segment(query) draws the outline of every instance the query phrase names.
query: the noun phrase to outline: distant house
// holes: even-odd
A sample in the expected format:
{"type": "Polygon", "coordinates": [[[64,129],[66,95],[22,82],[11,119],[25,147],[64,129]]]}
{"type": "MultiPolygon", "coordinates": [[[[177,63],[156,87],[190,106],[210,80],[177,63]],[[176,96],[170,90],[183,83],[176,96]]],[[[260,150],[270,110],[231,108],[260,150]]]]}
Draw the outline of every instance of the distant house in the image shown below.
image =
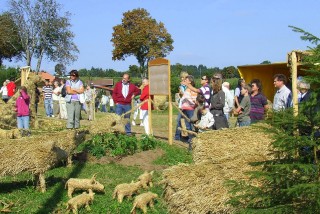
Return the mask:
{"type": "Polygon", "coordinates": [[[114,83],[113,79],[99,79],[95,80],[88,80],[86,83],[92,87],[98,88],[102,88],[108,90],[112,90],[112,86],[113,88],[114,83]]]}
{"type": "Polygon", "coordinates": [[[48,80],[49,82],[53,82],[55,80],[55,76],[52,75],[44,71],[42,71],[37,74],[40,75],[43,81],[48,80]]]}

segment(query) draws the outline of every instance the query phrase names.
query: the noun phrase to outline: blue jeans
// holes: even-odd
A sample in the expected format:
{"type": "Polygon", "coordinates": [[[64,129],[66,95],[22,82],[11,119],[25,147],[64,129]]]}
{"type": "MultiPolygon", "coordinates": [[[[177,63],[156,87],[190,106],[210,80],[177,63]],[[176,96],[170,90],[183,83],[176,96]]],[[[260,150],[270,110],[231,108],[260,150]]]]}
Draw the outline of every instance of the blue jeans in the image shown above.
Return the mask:
{"type": "MultiPolygon", "coordinates": [[[[115,112],[117,115],[121,115],[131,110],[131,104],[126,105],[120,104],[116,104],[116,107],[115,112]]],[[[130,117],[130,113],[126,114],[125,114],[124,118],[128,118],[129,120],[127,121],[129,121],[125,126],[125,130],[127,134],[131,134],[131,128],[130,117]]]]}
{"type": "Polygon", "coordinates": [[[177,122],[175,135],[174,139],[177,140],[179,140],[180,142],[181,138],[181,130],[177,129],[180,127],[181,129],[181,118],[182,116],[180,112],[177,117],[176,124],[177,122]]]}
{"type": "Polygon", "coordinates": [[[110,113],[114,113],[114,107],[112,106],[110,106],[110,113]]]}
{"type": "Polygon", "coordinates": [[[44,102],[45,107],[46,115],[51,117],[53,114],[53,107],[52,109],[53,105],[53,100],[51,99],[45,99],[44,102]]]}
{"type": "Polygon", "coordinates": [[[239,125],[239,127],[248,126],[250,126],[251,122],[251,120],[247,120],[249,121],[244,121],[242,122],[238,121],[239,125]]]}
{"type": "Polygon", "coordinates": [[[18,129],[29,129],[29,116],[18,116],[17,119],[17,123],[18,129]]]}
{"type": "Polygon", "coordinates": [[[101,105],[101,112],[107,112],[106,105],[101,105]]]}

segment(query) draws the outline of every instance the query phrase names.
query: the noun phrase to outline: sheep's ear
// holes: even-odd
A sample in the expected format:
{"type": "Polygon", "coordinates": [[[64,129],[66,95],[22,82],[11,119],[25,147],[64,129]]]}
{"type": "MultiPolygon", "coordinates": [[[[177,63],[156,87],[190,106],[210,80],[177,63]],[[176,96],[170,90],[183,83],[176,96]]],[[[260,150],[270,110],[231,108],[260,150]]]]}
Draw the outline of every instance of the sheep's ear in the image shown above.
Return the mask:
{"type": "Polygon", "coordinates": [[[95,183],[96,179],[96,174],[98,173],[96,173],[92,176],[91,181],[91,183],[95,183]]]}

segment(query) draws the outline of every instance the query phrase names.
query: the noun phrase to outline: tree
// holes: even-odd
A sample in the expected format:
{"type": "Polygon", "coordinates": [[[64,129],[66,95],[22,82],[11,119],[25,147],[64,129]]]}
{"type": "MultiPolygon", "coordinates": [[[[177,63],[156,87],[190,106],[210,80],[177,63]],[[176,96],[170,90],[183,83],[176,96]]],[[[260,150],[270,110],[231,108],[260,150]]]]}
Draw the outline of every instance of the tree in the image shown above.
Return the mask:
{"type": "Polygon", "coordinates": [[[25,58],[27,66],[31,66],[31,62],[34,56],[38,58],[36,71],[39,71],[43,57],[46,56],[49,60],[67,64],[76,59],[75,53],[79,52],[76,46],[73,42],[74,34],[69,29],[71,25],[69,19],[70,14],[67,12],[62,16],[60,15],[61,5],[56,2],[56,0],[37,0],[33,3],[29,0],[10,0],[10,13],[14,22],[18,27],[18,32],[23,50],[23,57],[25,58]]]}
{"type": "Polygon", "coordinates": [[[21,54],[22,49],[18,32],[18,28],[17,27],[13,21],[9,13],[4,13],[0,15],[0,67],[2,64],[3,59],[7,59],[10,60],[15,57],[19,57],[21,54]]]}
{"type": "Polygon", "coordinates": [[[63,64],[59,63],[60,64],[56,64],[55,67],[55,74],[59,76],[65,76],[66,74],[66,68],[63,64]]]}
{"type": "Polygon", "coordinates": [[[260,63],[261,64],[270,64],[272,63],[268,60],[266,60],[260,63]]]}
{"type": "Polygon", "coordinates": [[[306,75],[303,80],[308,80],[314,88],[312,97],[306,102],[299,105],[299,115],[294,117],[292,109],[278,112],[274,112],[272,120],[270,122],[272,126],[268,131],[273,133],[273,139],[276,139],[272,143],[274,159],[255,164],[262,166],[261,170],[250,172],[251,176],[252,185],[247,183],[233,183],[232,199],[230,201],[231,204],[239,208],[241,213],[315,213],[320,210],[320,181],[319,176],[320,172],[319,155],[320,133],[319,129],[320,117],[319,107],[320,78],[319,69],[320,53],[319,38],[299,28],[291,27],[293,31],[302,33],[301,39],[309,41],[316,46],[308,50],[308,54],[303,59],[306,75]]]}
{"type": "Polygon", "coordinates": [[[128,11],[123,14],[122,23],[113,27],[114,33],[113,31],[111,42],[113,43],[112,58],[114,60],[125,60],[126,57],[131,56],[135,56],[140,66],[140,70],[142,75],[146,76],[146,67],[149,61],[155,58],[160,57],[166,57],[173,49],[173,45],[172,47],[173,40],[162,22],[158,22],[150,16],[150,15],[145,9],[139,8],[131,11],[128,11]]]}

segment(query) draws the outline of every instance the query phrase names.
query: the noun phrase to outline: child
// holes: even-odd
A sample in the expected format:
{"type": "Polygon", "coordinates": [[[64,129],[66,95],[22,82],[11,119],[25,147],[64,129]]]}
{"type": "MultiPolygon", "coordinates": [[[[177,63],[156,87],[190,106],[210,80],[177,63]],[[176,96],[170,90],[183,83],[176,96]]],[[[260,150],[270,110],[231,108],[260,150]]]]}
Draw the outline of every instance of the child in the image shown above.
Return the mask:
{"type": "Polygon", "coordinates": [[[20,92],[20,96],[17,98],[16,103],[17,121],[18,130],[19,128],[22,136],[30,136],[29,126],[29,122],[30,118],[29,117],[30,111],[29,107],[30,99],[29,95],[27,94],[27,90],[25,86],[22,86],[19,92],[20,92]]]}
{"type": "Polygon", "coordinates": [[[201,108],[199,110],[201,114],[201,119],[198,123],[194,125],[198,130],[200,132],[209,131],[207,130],[212,130],[214,123],[215,122],[212,114],[203,104],[201,108]]]}
{"type": "Polygon", "coordinates": [[[239,115],[237,121],[240,127],[245,126],[249,126],[251,123],[250,114],[251,104],[250,100],[249,93],[251,93],[251,87],[248,85],[244,85],[241,90],[241,95],[243,95],[243,97],[238,108],[237,107],[236,111],[239,115]]]}

